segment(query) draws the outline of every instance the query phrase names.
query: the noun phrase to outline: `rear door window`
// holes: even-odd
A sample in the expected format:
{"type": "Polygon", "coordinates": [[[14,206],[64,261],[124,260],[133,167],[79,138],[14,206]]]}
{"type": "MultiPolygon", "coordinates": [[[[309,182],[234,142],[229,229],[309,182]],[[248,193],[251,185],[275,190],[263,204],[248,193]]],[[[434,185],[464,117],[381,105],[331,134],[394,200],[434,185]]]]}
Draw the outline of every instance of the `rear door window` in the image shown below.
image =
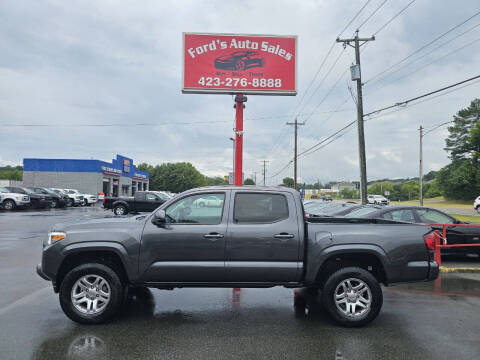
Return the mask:
{"type": "Polygon", "coordinates": [[[239,223],[271,223],[283,220],[289,218],[288,203],[286,197],[280,194],[260,193],[238,193],[235,195],[234,214],[234,222],[239,223]]]}
{"type": "Polygon", "coordinates": [[[382,215],[382,218],[390,220],[398,221],[411,222],[416,222],[416,221],[413,210],[407,209],[402,209],[398,210],[395,210],[387,212],[382,215]]]}

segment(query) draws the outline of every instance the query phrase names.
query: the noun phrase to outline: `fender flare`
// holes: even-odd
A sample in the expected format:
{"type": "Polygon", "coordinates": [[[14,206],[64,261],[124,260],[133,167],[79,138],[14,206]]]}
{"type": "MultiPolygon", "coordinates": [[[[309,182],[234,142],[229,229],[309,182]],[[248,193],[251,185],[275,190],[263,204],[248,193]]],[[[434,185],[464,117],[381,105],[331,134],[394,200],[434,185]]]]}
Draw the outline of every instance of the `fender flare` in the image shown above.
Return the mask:
{"type": "Polygon", "coordinates": [[[311,270],[309,271],[305,280],[308,282],[314,282],[318,273],[327,260],[336,255],[349,254],[367,254],[375,256],[381,263],[385,273],[386,281],[388,284],[389,275],[388,270],[388,266],[390,262],[388,256],[384,250],[384,249],[377,245],[359,243],[357,244],[342,244],[330,246],[322,250],[314,260],[311,260],[311,270]]]}
{"type": "MultiPolygon", "coordinates": [[[[129,282],[136,277],[136,272],[138,264],[132,263],[125,247],[121,244],[116,242],[100,241],[89,241],[85,242],[81,242],[72,244],[66,246],[59,252],[62,257],[62,264],[65,259],[70,255],[90,252],[103,251],[109,251],[115,253],[119,258],[122,264],[129,282]]],[[[60,264],[59,270],[61,266],[60,264]]]]}

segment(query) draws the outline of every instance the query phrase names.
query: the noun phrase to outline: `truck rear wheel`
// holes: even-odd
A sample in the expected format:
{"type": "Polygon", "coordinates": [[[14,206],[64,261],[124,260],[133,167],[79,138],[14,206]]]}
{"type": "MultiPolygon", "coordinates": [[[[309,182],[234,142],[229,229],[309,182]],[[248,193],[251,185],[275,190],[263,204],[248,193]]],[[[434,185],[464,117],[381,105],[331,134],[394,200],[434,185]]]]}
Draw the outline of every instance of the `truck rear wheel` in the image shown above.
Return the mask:
{"type": "Polygon", "coordinates": [[[123,205],[117,205],[116,207],[115,205],[114,211],[113,209],[115,215],[124,215],[128,213],[127,208],[123,205]]]}
{"type": "Polygon", "coordinates": [[[123,301],[124,291],[124,286],[116,272],[106,265],[95,263],[88,263],[76,267],[69,272],[67,274],[62,282],[59,293],[60,304],[65,314],[72,320],[78,323],[85,324],[97,324],[105,322],[116,314],[120,309],[123,301]]]}
{"type": "Polygon", "coordinates": [[[373,275],[364,269],[357,267],[347,267],[339,270],[330,275],[326,281],[322,293],[322,302],[324,307],[328,312],[336,323],[346,327],[359,327],[365,325],[375,319],[379,313],[383,303],[383,294],[380,285],[373,275]]]}

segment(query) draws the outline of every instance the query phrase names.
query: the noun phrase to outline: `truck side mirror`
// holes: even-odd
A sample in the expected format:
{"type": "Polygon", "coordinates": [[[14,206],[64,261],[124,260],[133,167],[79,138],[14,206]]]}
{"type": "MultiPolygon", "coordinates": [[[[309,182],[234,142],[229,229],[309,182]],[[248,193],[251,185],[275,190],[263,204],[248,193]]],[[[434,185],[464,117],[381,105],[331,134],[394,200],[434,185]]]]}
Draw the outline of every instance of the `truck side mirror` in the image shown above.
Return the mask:
{"type": "Polygon", "coordinates": [[[153,217],[152,219],[152,223],[157,226],[162,227],[166,224],[166,215],[165,210],[162,210],[160,209],[155,212],[153,217]]]}

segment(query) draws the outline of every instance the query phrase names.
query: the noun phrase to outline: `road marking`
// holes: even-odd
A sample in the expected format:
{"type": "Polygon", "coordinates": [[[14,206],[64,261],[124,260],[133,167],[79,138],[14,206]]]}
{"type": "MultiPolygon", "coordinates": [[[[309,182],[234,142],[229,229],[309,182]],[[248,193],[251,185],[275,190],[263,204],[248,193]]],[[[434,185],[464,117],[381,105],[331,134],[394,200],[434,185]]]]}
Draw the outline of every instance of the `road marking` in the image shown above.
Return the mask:
{"type": "Polygon", "coordinates": [[[0,308],[0,316],[5,314],[12,310],[18,306],[26,304],[30,302],[34,299],[40,295],[47,292],[47,290],[51,290],[51,287],[45,287],[36,291],[17,300],[2,308],[0,308]]]}

